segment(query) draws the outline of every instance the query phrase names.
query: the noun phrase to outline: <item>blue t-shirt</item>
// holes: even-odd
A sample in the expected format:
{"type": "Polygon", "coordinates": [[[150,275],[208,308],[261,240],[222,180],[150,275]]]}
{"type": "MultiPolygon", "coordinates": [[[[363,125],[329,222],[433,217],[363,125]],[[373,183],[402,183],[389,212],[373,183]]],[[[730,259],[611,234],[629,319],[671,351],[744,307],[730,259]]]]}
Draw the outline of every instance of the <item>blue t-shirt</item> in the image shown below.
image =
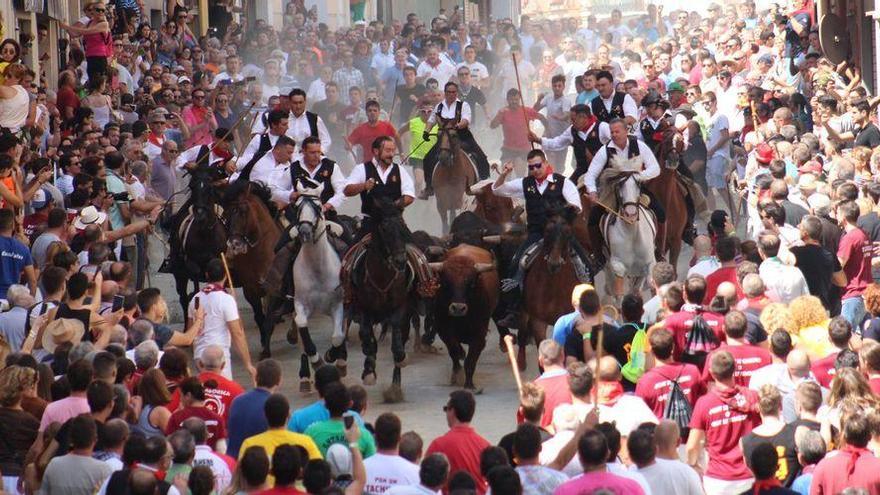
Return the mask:
{"type": "Polygon", "coordinates": [[[33,260],[29,249],[21,242],[11,237],[0,236],[0,299],[5,299],[8,288],[12,285],[19,283],[23,269],[28,266],[33,266],[33,260]]]}
{"type": "Polygon", "coordinates": [[[573,312],[559,317],[553,327],[553,340],[557,342],[561,346],[565,346],[566,339],[573,329],[578,317],[579,313],[575,311],[573,312]]]}
{"type": "Polygon", "coordinates": [[[808,474],[803,474],[797,477],[792,484],[791,489],[796,492],[802,495],[810,495],[810,488],[813,474],[812,472],[808,474]]]}
{"type": "MultiPolygon", "coordinates": [[[[322,399],[310,405],[295,411],[292,415],[288,423],[288,430],[298,433],[304,433],[307,428],[313,424],[321,421],[330,420],[330,415],[329,411],[326,407],[322,399]]],[[[361,416],[357,413],[353,411],[348,411],[353,414],[360,427],[364,427],[364,422],[361,416]]]]}
{"type": "Polygon", "coordinates": [[[576,104],[589,104],[595,97],[599,96],[598,90],[594,89],[590,91],[583,91],[579,93],[576,99],[576,104]]]}
{"type": "Polygon", "coordinates": [[[266,401],[270,395],[270,391],[259,388],[255,388],[236,397],[231,404],[227,422],[228,435],[227,442],[227,455],[237,459],[239,455],[239,450],[244,440],[252,436],[265,432],[269,427],[265,416],[264,407],[266,401]]]}

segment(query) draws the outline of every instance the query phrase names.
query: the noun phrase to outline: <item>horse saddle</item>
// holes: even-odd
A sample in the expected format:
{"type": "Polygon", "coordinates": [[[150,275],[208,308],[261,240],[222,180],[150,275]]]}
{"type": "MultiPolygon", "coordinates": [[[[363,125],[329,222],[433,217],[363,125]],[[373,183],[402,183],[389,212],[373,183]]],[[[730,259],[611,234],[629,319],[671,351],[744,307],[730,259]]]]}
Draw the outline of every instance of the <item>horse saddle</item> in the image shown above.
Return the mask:
{"type": "MultiPolygon", "coordinates": [[[[583,283],[592,283],[593,279],[590,270],[586,264],[586,260],[582,260],[575,248],[569,247],[569,256],[578,278],[583,283]]],[[[539,256],[543,245],[543,239],[533,244],[526,249],[520,261],[520,267],[525,274],[539,256]]]]}
{"type": "MultiPolygon", "coordinates": [[[[468,151],[462,148],[461,151],[467,159],[473,171],[475,178],[479,178],[479,173],[477,168],[475,159],[471,155],[468,151]]],[[[432,174],[432,182],[435,177],[440,167],[438,162],[438,166],[434,167],[432,174]]]]}
{"type": "MultiPolygon", "coordinates": [[[[352,302],[352,294],[349,288],[359,286],[366,274],[364,260],[368,246],[372,239],[372,234],[367,234],[347,251],[342,259],[340,278],[345,289],[345,303],[352,302]]],[[[407,262],[407,285],[411,288],[414,281],[418,280],[418,291],[424,297],[432,297],[436,292],[438,285],[428,260],[419,248],[412,244],[406,244],[407,262]]]]}

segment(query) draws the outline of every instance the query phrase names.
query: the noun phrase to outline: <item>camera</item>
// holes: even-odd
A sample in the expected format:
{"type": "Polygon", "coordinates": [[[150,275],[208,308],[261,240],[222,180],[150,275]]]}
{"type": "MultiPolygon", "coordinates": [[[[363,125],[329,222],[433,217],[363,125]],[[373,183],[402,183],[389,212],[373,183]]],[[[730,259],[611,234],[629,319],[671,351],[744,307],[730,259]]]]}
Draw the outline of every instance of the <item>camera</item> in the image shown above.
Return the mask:
{"type": "Polygon", "coordinates": [[[130,201],[130,197],[128,192],[122,192],[120,193],[116,193],[112,195],[113,200],[117,202],[126,202],[130,201]]]}

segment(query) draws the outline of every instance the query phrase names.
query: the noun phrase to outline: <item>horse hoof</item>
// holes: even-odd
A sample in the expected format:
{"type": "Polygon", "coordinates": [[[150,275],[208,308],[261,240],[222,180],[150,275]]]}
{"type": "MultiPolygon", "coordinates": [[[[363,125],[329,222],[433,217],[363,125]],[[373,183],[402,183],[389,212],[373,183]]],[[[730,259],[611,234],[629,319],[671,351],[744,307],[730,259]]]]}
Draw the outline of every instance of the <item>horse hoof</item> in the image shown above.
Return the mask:
{"type": "Polygon", "coordinates": [[[365,373],[362,378],[363,384],[366,386],[371,386],[375,385],[377,380],[376,374],[375,372],[371,372],[369,373],[365,373]]]}
{"type": "Polygon", "coordinates": [[[317,355],[313,357],[315,358],[311,361],[311,365],[313,370],[316,370],[320,368],[326,364],[326,360],[321,357],[323,356],[317,355]]]}
{"type": "Polygon", "coordinates": [[[347,371],[348,367],[346,361],[342,359],[338,359],[337,361],[336,359],[335,365],[339,373],[341,378],[343,378],[347,376],[347,371]]]}
{"type": "Polygon", "coordinates": [[[310,394],[312,391],[311,382],[310,380],[306,378],[302,378],[300,381],[299,389],[300,393],[305,394],[310,394]]]}
{"type": "Polygon", "coordinates": [[[398,403],[403,401],[404,399],[402,388],[398,384],[393,384],[383,391],[383,398],[385,403],[398,403]]]}
{"type": "Polygon", "coordinates": [[[465,374],[463,369],[453,371],[451,376],[450,383],[451,386],[459,387],[463,385],[465,381],[465,374]]]}
{"type": "Polygon", "coordinates": [[[289,344],[293,345],[297,345],[299,337],[297,329],[292,328],[287,331],[286,338],[289,344]]]}
{"type": "Polygon", "coordinates": [[[481,395],[483,392],[483,388],[479,388],[472,384],[468,386],[465,386],[465,389],[471,392],[475,395],[481,395]]]}
{"type": "Polygon", "coordinates": [[[261,350],[260,355],[260,361],[271,358],[271,353],[270,349],[266,348],[265,348],[261,350]]]}

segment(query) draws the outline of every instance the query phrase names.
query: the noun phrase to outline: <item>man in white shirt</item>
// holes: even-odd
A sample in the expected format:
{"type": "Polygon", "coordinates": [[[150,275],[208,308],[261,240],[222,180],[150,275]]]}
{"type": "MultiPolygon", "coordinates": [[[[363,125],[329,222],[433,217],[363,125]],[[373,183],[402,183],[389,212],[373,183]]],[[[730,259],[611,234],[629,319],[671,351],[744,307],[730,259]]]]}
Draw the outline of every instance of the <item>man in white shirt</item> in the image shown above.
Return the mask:
{"type": "Polygon", "coordinates": [[[446,486],[449,475],[450,466],[447,457],[441,453],[436,453],[428,456],[423,459],[419,468],[419,483],[416,485],[399,485],[388,490],[385,495],[436,495],[446,486]]]}
{"type": "Polygon", "coordinates": [[[614,119],[623,119],[627,125],[634,125],[639,119],[639,114],[638,107],[634,99],[627,93],[614,90],[614,77],[610,72],[602,70],[596,73],[596,89],[599,93],[599,97],[594,97],[590,104],[593,115],[597,117],[599,121],[610,123],[614,119]]]}
{"type": "Polygon", "coordinates": [[[471,44],[465,47],[463,54],[464,61],[459,64],[456,68],[465,67],[469,69],[473,85],[478,88],[482,89],[485,81],[489,76],[487,67],[476,59],[477,54],[475,49],[471,44]]]}
{"type": "MultiPolygon", "coordinates": [[[[224,284],[226,277],[222,262],[215,258],[209,262],[206,268],[206,277],[207,283],[190,301],[188,315],[196,315],[196,305],[200,305],[204,310],[204,324],[202,330],[193,342],[193,354],[195,359],[200,359],[205,351],[212,346],[218,347],[223,351],[224,361],[222,376],[232,380],[231,347],[234,346],[241,359],[244,366],[252,376],[256,377],[256,370],[252,364],[248,346],[234,296],[225,291],[224,284]]],[[[192,325],[191,321],[188,326],[192,325]]]]}
{"type": "Polygon", "coordinates": [[[231,460],[227,457],[222,456],[217,453],[207,444],[208,438],[208,432],[206,422],[200,417],[193,416],[183,421],[182,426],[191,433],[196,443],[195,454],[193,460],[193,466],[205,466],[211,469],[214,476],[214,485],[217,493],[223,493],[232,481],[232,475],[234,470],[231,460]]]}
{"type": "Polygon", "coordinates": [[[374,424],[377,452],[364,461],[367,479],[364,489],[365,493],[372,495],[382,494],[396,486],[414,486],[419,484],[419,467],[400,456],[398,452],[401,434],[401,422],[397,415],[389,412],[379,416],[374,424]]]}
{"type": "Polygon", "coordinates": [[[758,245],[759,253],[763,260],[759,267],[759,274],[768,291],[776,294],[782,304],[787,304],[797,297],[803,295],[809,295],[809,290],[805,279],[801,271],[797,267],[785,264],[778,257],[781,245],[779,236],[772,232],[765,231],[758,236],[758,245]]]}
{"type": "Polygon", "coordinates": [[[197,145],[190,148],[179,154],[175,162],[175,168],[181,169],[198,166],[198,167],[207,166],[224,168],[229,169],[234,165],[235,158],[232,152],[233,135],[224,128],[217,128],[214,133],[214,142],[210,145],[197,145]]]}
{"type": "Polygon", "coordinates": [[[707,123],[707,136],[706,145],[707,151],[706,180],[710,190],[707,198],[709,210],[715,210],[715,200],[711,190],[715,189],[715,193],[726,200],[729,212],[734,210],[730,197],[727,191],[727,184],[726,177],[731,163],[729,123],[727,116],[719,111],[716,96],[712,91],[703,93],[701,104],[709,117],[707,123]]]}
{"type": "Polygon", "coordinates": [[[678,460],[661,459],[656,457],[656,442],[652,433],[645,429],[640,428],[631,432],[627,440],[627,445],[630,459],[635,463],[631,468],[632,472],[638,473],[644,477],[654,495],[702,495],[703,491],[699,476],[695,470],[686,464],[678,460]]]}
{"type": "Polygon", "coordinates": [[[440,58],[439,50],[436,46],[432,46],[427,49],[426,59],[417,66],[417,79],[422,83],[432,78],[438,81],[439,86],[444,86],[455,73],[455,66],[440,58]]]}
{"type": "Polygon", "coordinates": [[[288,133],[289,112],[278,109],[269,112],[267,118],[268,130],[260,134],[253,136],[236,162],[236,170],[240,171],[252,160],[256,162],[275,146],[279,137],[288,133]]]}
{"type": "MultiPolygon", "coordinates": [[[[270,189],[272,200],[284,206],[295,200],[296,196],[289,170],[295,147],[293,139],[285,135],[279,136],[271,152],[267,153],[255,163],[250,173],[250,181],[263,183],[270,189]]],[[[233,175],[229,180],[236,180],[238,175],[233,175]]]]}
{"type": "Polygon", "coordinates": [[[573,149],[573,157],[575,164],[574,170],[569,177],[575,184],[587,172],[590,163],[595,154],[611,139],[608,123],[598,121],[592,114],[589,105],[580,104],[570,107],[569,112],[571,125],[556,136],[539,138],[530,131],[529,139],[534,142],[539,142],[545,151],[565,151],[570,145],[573,149]]]}
{"type": "Polygon", "coordinates": [[[700,235],[695,238],[693,246],[694,250],[693,259],[696,261],[687,272],[688,277],[697,274],[706,277],[718,269],[721,265],[716,256],[712,255],[712,241],[707,235],[700,235]]]}
{"type": "MultiPolygon", "coordinates": [[[[289,93],[288,102],[290,112],[288,119],[288,127],[286,135],[292,138],[295,142],[300,143],[308,136],[318,137],[325,148],[329,149],[332,143],[332,139],[322,118],[315,113],[306,111],[307,100],[305,91],[299,88],[295,88],[289,93]]],[[[251,134],[260,134],[266,131],[266,124],[258,117],[251,130],[251,134]]]]}
{"type": "Polygon", "coordinates": [[[240,72],[241,68],[241,59],[236,55],[230,55],[226,57],[225,71],[216,75],[213,80],[211,86],[216,87],[221,81],[228,81],[231,83],[236,83],[244,80],[244,75],[240,72]]]}

